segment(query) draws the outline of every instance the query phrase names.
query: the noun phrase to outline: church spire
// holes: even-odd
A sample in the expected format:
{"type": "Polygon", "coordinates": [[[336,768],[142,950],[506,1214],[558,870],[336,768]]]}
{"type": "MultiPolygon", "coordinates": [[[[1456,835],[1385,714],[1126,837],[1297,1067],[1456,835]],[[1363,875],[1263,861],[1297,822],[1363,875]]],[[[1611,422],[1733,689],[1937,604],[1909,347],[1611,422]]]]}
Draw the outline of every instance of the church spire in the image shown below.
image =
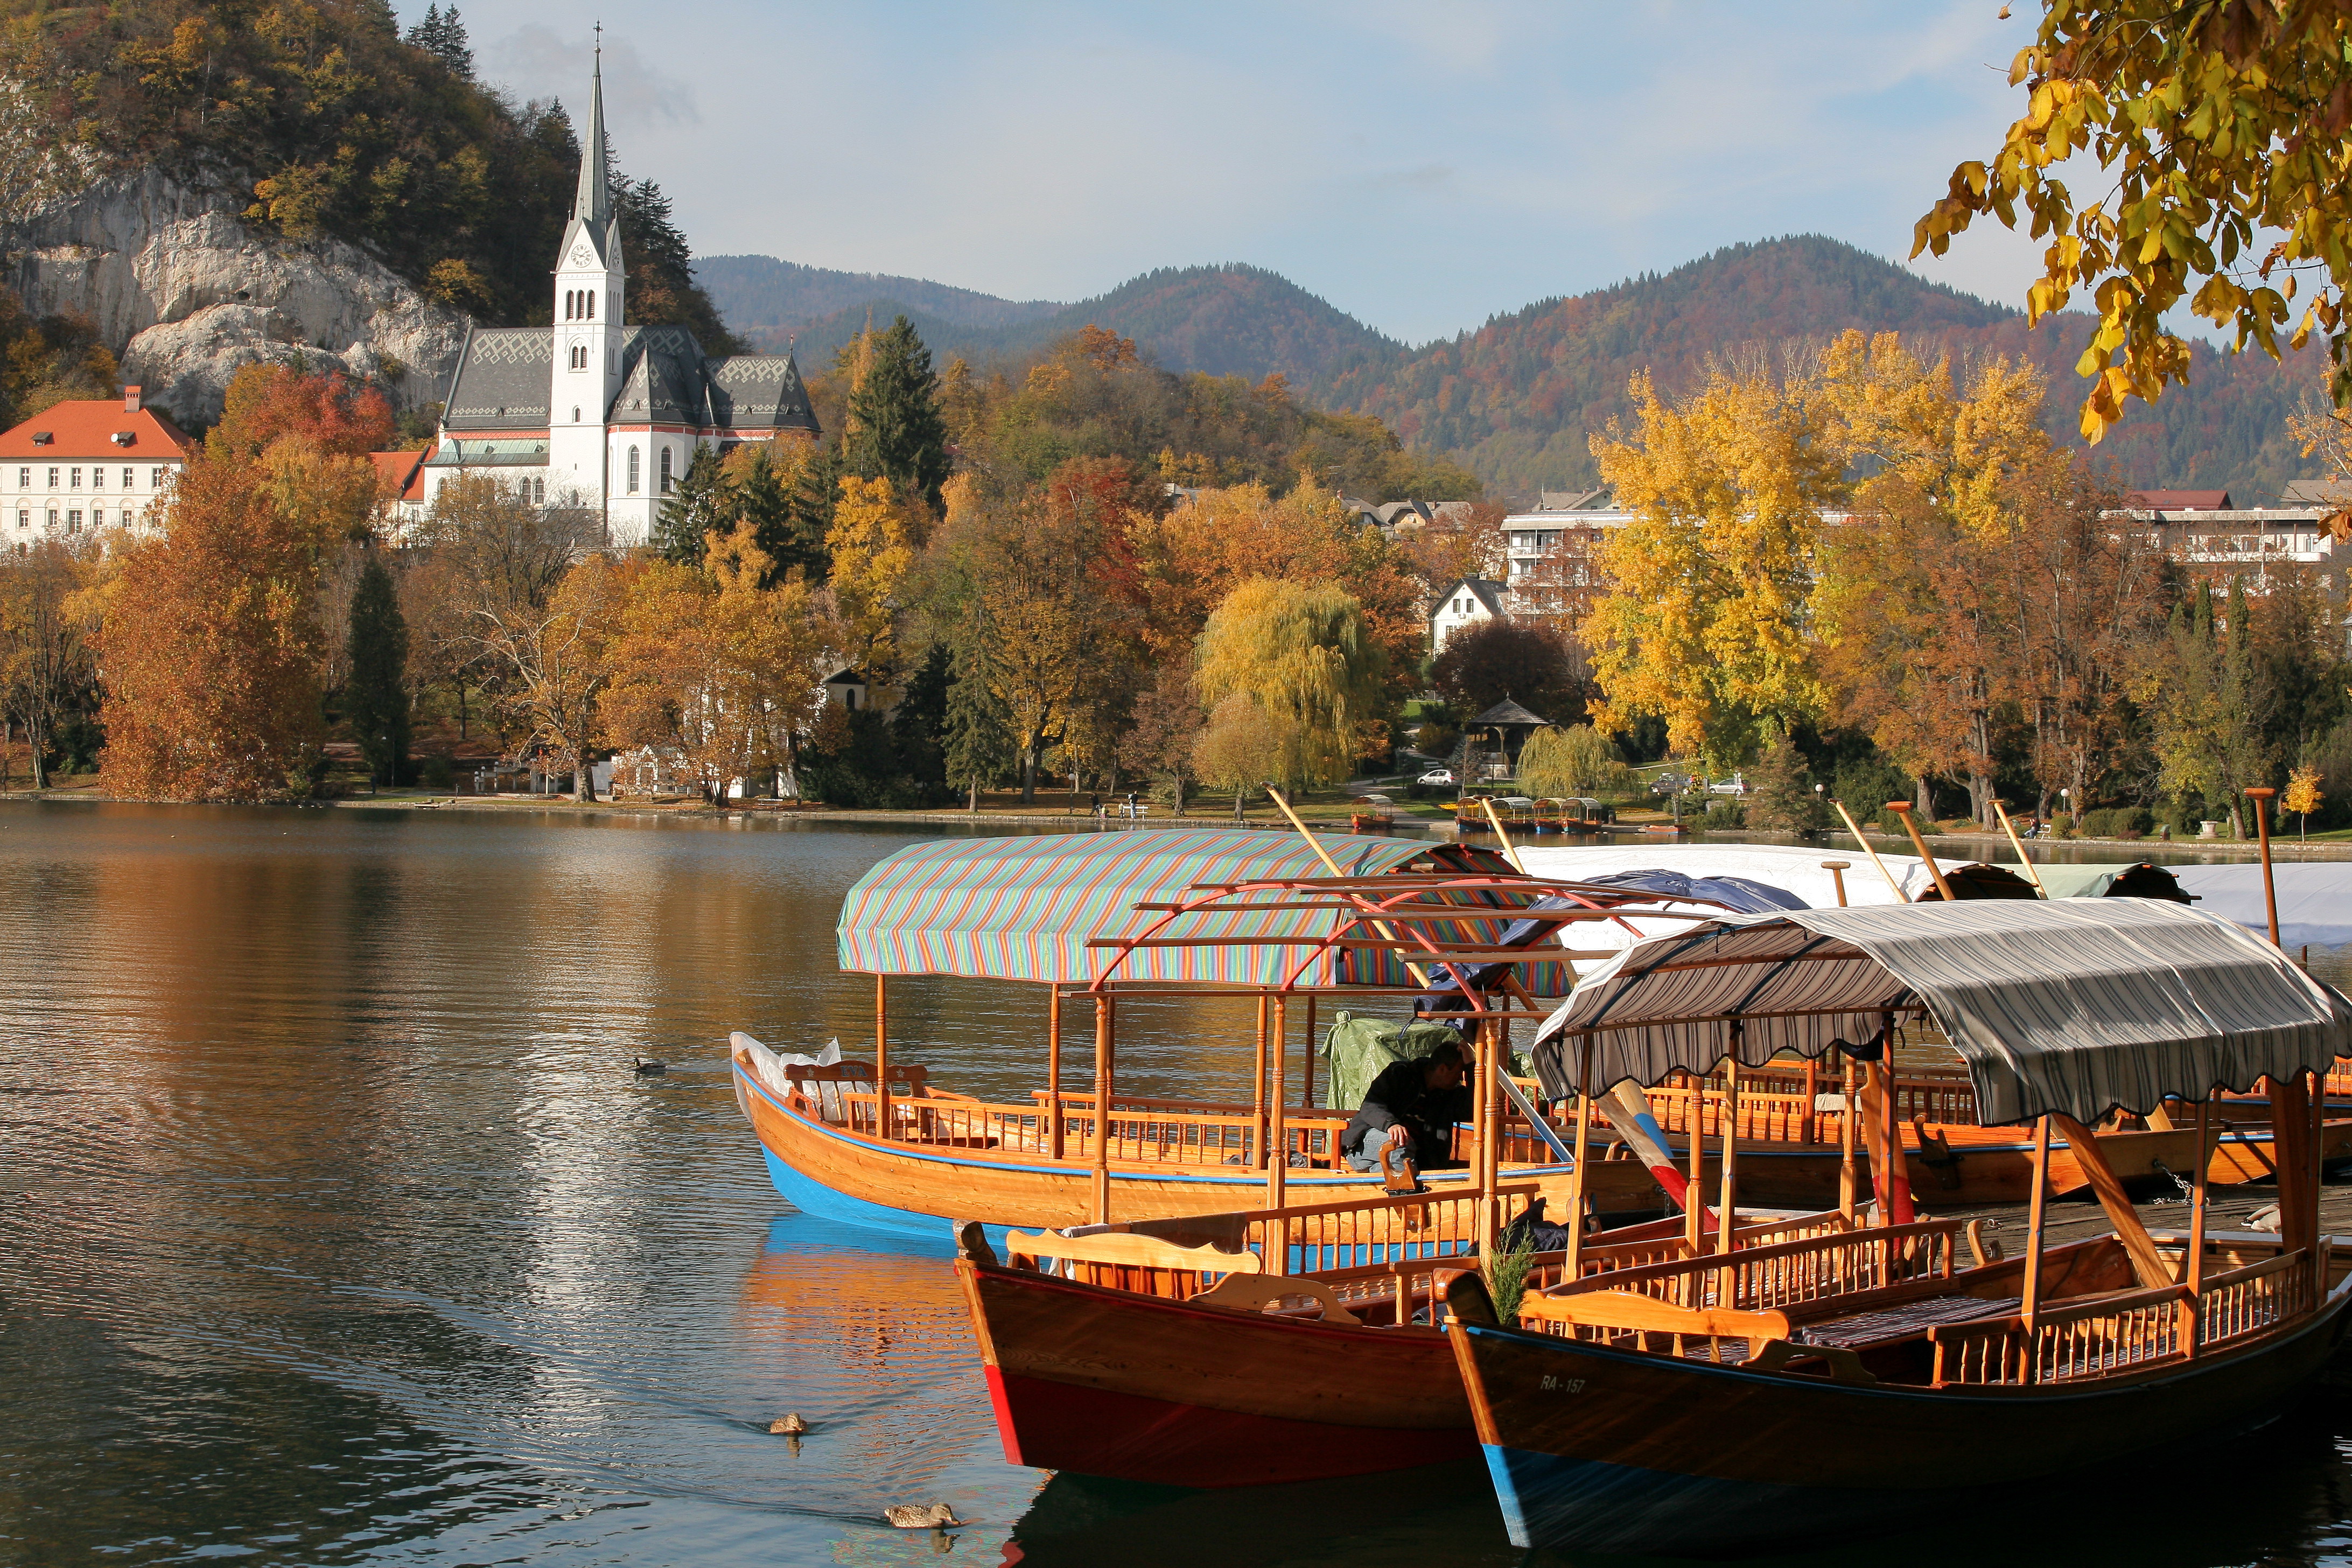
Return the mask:
{"type": "Polygon", "coordinates": [[[612,216],[601,90],[601,21],[596,26],[597,39],[590,111],[584,141],[573,217],[587,222],[599,235],[612,216]]]}

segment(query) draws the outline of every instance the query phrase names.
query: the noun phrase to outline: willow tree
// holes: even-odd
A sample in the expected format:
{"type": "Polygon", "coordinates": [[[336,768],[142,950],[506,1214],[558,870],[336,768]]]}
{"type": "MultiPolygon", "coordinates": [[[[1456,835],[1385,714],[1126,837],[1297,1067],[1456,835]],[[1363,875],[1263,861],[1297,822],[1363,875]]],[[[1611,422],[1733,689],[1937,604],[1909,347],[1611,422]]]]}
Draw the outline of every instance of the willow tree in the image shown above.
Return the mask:
{"type": "Polygon", "coordinates": [[[1228,697],[1244,696],[1280,727],[1284,740],[1281,765],[1285,784],[1297,788],[1344,779],[1384,724],[1387,660],[1357,599],[1332,583],[1307,584],[1260,577],[1241,583],[1210,616],[1197,645],[1195,684],[1202,699],[1221,712],[1228,697]]]}
{"type": "Polygon", "coordinates": [[[1633,772],[1622,762],[1610,738],[1590,725],[1540,728],[1529,736],[1518,758],[1517,769],[1521,788],[1539,797],[1560,798],[1621,792],[1632,786],[1633,772]]]}

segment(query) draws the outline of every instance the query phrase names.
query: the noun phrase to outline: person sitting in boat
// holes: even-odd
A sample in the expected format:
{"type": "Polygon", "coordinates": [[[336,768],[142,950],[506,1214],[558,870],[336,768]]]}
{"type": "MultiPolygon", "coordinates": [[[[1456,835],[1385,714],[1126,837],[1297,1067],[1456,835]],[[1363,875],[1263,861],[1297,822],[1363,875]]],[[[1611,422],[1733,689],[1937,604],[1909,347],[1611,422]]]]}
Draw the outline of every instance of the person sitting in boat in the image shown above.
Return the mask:
{"type": "Polygon", "coordinates": [[[1423,1058],[1392,1063],[1373,1080],[1343,1135],[1342,1148],[1356,1171],[1377,1171],[1382,1144],[1398,1150],[1397,1158],[1410,1158],[1418,1168],[1439,1168],[1459,1164],[1451,1156],[1451,1128],[1472,1114],[1474,1099],[1466,1087],[1465,1053],[1458,1043],[1440,1043],[1423,1058]]]}

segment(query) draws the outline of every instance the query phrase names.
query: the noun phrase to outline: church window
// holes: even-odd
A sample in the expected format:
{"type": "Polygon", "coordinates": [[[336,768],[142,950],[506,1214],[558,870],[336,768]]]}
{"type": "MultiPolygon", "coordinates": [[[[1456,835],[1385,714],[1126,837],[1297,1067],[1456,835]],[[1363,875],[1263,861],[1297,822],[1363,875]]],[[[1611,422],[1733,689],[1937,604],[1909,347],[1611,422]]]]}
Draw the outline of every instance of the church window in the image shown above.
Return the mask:
{"type": "Polygon", "coordinates": [[[588,290],[585,296],[585,318],[593,321],[595,313],[595,294],[593,290],[588,290]]]}
{"type": "Polygon", "coordinates": [[[640,448],[633,445],[627,449],[626,465],[626,493],[633,494],[638,493],[640,487],[640,448]]]}
{"type": "Polygon", "coordinates": [[[667,494],[673,490],[673,451],[666,446],[659,452],[659,489],[661,493],[667,494]]]}
{"type": "Polygon", "coordinates": [[[574,405],[572,411],[572,421],[576,424],[581,421],[581,411],[578,405],[574,405]]]}
{"type": "Polygon", "coordinates": [[[532,480],[533,500],[535,504],[544,505],[546,500],[546,493],[544,478],[532,480]]]}
{"type": "Polygon", "coordinates": [[[572,319],[572,292],[567,289],[563,295],[563,308],[564,319],[568,321],[572,319]]]}

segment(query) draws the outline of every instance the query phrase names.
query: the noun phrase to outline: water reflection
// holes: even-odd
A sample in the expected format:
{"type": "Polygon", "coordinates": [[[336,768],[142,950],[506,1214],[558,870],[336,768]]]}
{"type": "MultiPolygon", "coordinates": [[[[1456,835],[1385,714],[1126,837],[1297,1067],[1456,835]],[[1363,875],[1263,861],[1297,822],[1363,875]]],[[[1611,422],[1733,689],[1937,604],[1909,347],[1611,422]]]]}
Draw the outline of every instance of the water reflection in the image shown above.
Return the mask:
{"type": "MultiPolygon", "coordinates": [[[[869,1047],[871,984],[834,970],[831,925],[848,882],[911,835],[572,818],[0,805],[0,1563],[145,1563],[224,1554],[256,1563],[1515,1563],[1476,1467],[1235,1496],[1105,1486],[1005,1466],[941,1247],[885,1241],[791,1212],[769,1187],[728,1086],[719,1040],[738,1025],[783,1046],[869,1047]],[[950,1501],[972,1527],[945,1537],[881,1528],[887,1503],[950,1501]],[[813,1423],[797,1449],[764,1428],[787,1409],[813,1423]],[[671,1061],[666,1079],[634,1077],[635,1051],[671,1061]]],[[[2063,1510],[2032,1539],[2078,1563],[2315,1561],[2340,1552],[2347,1471],[2329,1414],[2142,1477],[2139,1505],[2103,1493],[2084,1523],[2063,1510]]],[[[1043,1065],[1043,998],[1013,986],[894,982],[894,1048],[975,1093],[1025,1095],[1043,1065]]],[[[1249,1007],[1171,1000],[1122,1013],[1122,1065],[1135,1089],[1239,1094],[1255,1051],[1249,1007]]],[[[1904,1552],[1934,1563],[1987,1545],[1938,1521],[1904,1552]]]]}

